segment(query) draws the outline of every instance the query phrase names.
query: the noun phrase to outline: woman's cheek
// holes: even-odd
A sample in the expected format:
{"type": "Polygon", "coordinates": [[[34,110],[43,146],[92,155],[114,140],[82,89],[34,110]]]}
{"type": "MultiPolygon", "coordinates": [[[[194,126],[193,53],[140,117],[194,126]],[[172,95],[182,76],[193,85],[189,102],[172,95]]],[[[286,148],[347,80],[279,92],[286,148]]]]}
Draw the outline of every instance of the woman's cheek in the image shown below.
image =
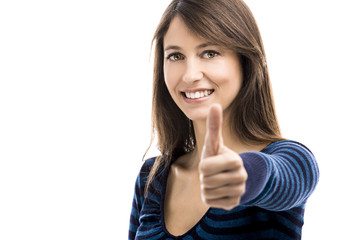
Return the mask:
{"type": "Polygon", "coordinates": [[[179,67],[180,66],[168,66],[164,68],[164,75],[166,84],[170,92],[175,90],[176,86],[180,83],[181,79],[181,71],[179,67]]]}

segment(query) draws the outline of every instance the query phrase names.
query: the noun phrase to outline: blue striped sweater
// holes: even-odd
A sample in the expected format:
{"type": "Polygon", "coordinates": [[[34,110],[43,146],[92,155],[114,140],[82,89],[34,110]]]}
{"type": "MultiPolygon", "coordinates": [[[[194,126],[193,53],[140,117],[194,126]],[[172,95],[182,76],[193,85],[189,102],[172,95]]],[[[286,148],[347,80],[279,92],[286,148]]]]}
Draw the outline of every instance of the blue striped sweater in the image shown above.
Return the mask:
{"type": "Polygon", "coordinates": [[[130,219],[129,239],[163,240],[178,239],[190,240],[201,239],[208,240],[215,239],[242,240],[240,239],[252,240],[269,239],[286,240],[301,239],[301,234],[306,200],[314,190],[319,178],[319,170],[313,154],[303,145],[294,141],[285,140],[272,143],[259,152],[246,152],[240,154],[248,175],[248,179],[246,183],[246,191],[241,200],[239,206],[229,211],[213,208],[209,209],[194,227],[181,236],[173,236],[166,229],[164,222],[164,200],[167,177],[170,168],[163,169],[153,183],[144,199],[144,189],[149,171],[154,162],[154,158],[146,161],[143,165],[136,181],[135,191],[130,219]]]}

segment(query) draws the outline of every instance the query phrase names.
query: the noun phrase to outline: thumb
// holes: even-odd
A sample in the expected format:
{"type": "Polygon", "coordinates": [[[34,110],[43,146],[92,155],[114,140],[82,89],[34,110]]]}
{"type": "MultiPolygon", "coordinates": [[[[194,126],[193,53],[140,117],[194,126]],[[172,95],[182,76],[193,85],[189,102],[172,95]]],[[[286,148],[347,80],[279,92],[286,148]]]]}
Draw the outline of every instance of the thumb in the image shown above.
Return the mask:
{"type": "Polygon", "coordinates": [[[205,158],[211,156],[217,155],[220,148],[222,147],[223,143],[221,125],[222,127],[222,109],[221,105],[217,104],[213,104],[210,108],[207,119],[207,129],[202,157],[203,158],[205,158]]]}

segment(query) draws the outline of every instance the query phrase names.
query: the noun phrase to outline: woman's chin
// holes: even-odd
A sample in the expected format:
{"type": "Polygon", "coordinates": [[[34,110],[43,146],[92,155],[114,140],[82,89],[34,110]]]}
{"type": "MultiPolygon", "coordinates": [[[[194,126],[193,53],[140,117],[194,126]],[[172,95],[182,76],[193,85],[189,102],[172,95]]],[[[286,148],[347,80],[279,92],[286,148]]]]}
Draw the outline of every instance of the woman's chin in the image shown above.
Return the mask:
{"type": "Polygon", "coordinates": [[[185,112],[185,114],[189,119],[193,121],[197,121],[201,122],[202,121],[206,121],[207,117],[208,111],[198,111],[196,112],[185,112]]]}

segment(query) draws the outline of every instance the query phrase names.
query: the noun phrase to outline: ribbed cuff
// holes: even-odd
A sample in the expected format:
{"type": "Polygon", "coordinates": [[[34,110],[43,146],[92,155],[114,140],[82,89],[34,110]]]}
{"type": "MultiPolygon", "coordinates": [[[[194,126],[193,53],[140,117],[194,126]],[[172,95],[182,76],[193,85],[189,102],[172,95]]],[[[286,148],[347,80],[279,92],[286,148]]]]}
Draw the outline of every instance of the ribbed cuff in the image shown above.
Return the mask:
{"type": "Polygon", "coordinates": [[[261,193],[264,188],[267,181],[270,175],[269,170],[266,163],[264,158],[260,155],[264,153],[254,152],[247,152],[239,154],[242,159],[246,170],[248,175],[248,178],[246,184],[246,191],[241,199],[240,204],[248,204],[257,197],[261,193]]]}

